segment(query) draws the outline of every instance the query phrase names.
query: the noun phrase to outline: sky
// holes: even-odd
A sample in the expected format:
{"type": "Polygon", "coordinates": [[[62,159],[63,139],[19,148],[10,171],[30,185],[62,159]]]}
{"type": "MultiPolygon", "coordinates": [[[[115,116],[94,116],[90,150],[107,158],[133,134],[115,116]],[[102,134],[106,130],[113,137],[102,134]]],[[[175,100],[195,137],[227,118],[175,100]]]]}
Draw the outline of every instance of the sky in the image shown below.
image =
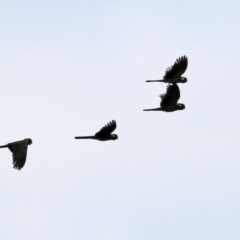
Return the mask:
{"type": "Polygon", "coordinates": [[[124,1],[55,1],[1,0],[0,5],[0,77],[1,81],[0,96],[1,108],[0,145],[30,137],[34,143],[29,147],[26,165],[21,171],[13,170],[11,152],[7,149],[1,149],[0,154],[0,239],[23,240],[29,239],[40,240],[66,240],[160,240],[240,240],[240,153],[239,144],[240,126],[239,102],[240,22],[240,2],[231,0],[175,1],[124,1]],[[145,83],[146,79],[161,79],[167,67],[171,66],[177,58],[184,55],[188,56],[189,64],[184,76],[189,80],[184,84],[179,84],[181,95],[179,102],[185,104],[185,110],[171,113],[159,112],[142,112],[147,108],[158,108],[160,101],[159,94],[165,93],[167,85],[162,83],[145,83]],[[75,140],[74,136],[93,135],[112,119],[117,121],[116,133],[120,138],[116,141],[75,140]]]}

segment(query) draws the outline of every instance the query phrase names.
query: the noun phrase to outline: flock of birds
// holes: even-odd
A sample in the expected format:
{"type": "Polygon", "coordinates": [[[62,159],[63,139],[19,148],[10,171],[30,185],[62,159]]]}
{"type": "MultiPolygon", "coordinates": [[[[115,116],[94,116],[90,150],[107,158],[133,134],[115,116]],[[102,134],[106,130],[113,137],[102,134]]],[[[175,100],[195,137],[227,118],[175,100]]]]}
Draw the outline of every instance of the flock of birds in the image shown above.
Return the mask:
{"type": "MultiPolygon", "coordinates": [[[[186,71],[188,64],[188,60],[186,56],[181,56],[183,57],[178,58],[172,66],[166,69],[166,72],[162,80],[148,80],[145,82],[159,82],[168,83],[167,90],[165,94],[160,94],[161,101],[160,104],[160,108],[150,109],[146,109],[142,111],[160,111],[171,112],[185,109],[185,105],[178,102],[180,95],[180,90],[177,83],[187,83],[187,78],[181,76],[186,71]]],[[[6,144],[7,145],[0,146],[0,148],[8,148],[12,152],[13,158],[13,168],[20,170],[20,169],[24,167],[26,161],[28,145],[32,145],[32,140],[28,138],[26,139],[6,144]]],[[[116,121],[113,120],[107,124],[96,133],[92,136],[85,136],[75,137],[75,139],[93,139],[101,141],[114,140],[118,139],[118,135],[112,133],[117,127],[116,121]]]]}
{"type": "Polygon", "coordinates": [[[186,83],[188,78],[182,77],[182,74],[186,71],[188,64],[188,60],[186,56],[183,56],[176,60],[176,61],[173,66],[170,67],[166,69],[166,72],[162,80],[148,80],[145,82],[160,82],[169,83],[168,87],[167,85],[167,90],[165,94],[160,94],[161,101],[160,104],[160,108],[150,109],[146,109],[142,111],[160,111],[171,112],[185,109],[185,105],[180,103],[178,103],[178,101],[180,97],[180,90],[177,84],[178,83],[186,83]]]}

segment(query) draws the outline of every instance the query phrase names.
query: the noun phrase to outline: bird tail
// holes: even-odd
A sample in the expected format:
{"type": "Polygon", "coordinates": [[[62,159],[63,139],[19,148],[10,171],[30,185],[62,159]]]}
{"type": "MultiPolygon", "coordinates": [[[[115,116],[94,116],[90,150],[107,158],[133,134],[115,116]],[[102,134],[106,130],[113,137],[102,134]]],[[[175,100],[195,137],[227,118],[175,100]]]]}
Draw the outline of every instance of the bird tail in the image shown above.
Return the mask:
{"type": "Polygon", "coordinates": [[[157,108],[153,109],[145,109],[142,111],[162,111],[162,109],[160,108],[157,108]]]}
{"type": "Polygon", "coordinates": [[[96,137],[94,136],[82,136],[78,137],[75,137],[75,139],[96,139],[96,137]]]}
{"type": "Polygon", "coordinates": [[[160,80],[146,80],[146,82],[164,82],[166,80],[162,79],[160,80]]]}
{"type": "Polygon", "coordinates": [[[0,148],[5,148],[9,146],[7,145],[4,145],[0,146],[0,148]]]}

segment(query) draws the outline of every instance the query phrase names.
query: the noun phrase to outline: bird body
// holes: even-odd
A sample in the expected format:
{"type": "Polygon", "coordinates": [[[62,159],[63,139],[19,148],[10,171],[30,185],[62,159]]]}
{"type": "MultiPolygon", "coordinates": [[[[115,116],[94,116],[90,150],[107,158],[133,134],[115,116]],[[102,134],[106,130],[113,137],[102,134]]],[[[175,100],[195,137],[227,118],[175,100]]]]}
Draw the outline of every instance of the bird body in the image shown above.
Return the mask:
{"type": "Polygon", "coordinates": [[[32,144],[32,140],[27,138],[23,140],[10,143],[9,143],[6,145],[4,145],[0,146],[0,148],[7,148],[12,152],[13,158],[13,168],[20,170],[20,169],[24,167],[26,160],[27,155],[27,151],[28,145],[30,145],[32,144]]]}
{"type": "Polygon", "coordinates": [[[174,84],[170,85],[170,83],[167,87],[167,90],[165,94],[161,94],[160,96],[161,100],[160,104],[160,108],[150,109],[146,109],[142,111],[160,111],[171,112],[185,109],[185,105],[180,103],[177,103],[180,97],[180,90],[177,84],[174,84]]]}
{"type": "Polygon", "coordinates": [[[118,135],[116,134],[112,134],[112,132],[116,129],[117,125],[116,126],[116,121],[113,120],[107,124],[99,131],[93,136],[85,136],[75,137],[75,139],[92,139],[102,141],[114,140],[118,139],[118,135]]]}
{"type": "Polygon", "coordinates": [[[167,68],[165,74],[161,80],[146,80],[146,82],[156,82],[173,83],[185,83],[187,82],[187,78],[180,76],[186,71],[188,64],[188,60],[186,56],[181,56],[183,57],[178,58],[175,62],[173,66],[167,68]]]}

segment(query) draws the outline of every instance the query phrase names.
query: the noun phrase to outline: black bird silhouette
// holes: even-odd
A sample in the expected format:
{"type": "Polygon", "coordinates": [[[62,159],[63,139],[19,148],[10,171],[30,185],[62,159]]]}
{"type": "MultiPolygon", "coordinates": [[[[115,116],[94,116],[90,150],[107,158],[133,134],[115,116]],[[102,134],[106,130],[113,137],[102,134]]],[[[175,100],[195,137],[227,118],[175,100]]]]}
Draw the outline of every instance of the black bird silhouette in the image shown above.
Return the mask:
{"type": "Polygon", "coordinates": [[[13,158],[13,168],[20,170],[20,169],[24,167],[26,160],[27,155],[27,151],[28,145],[30,145],[32,144],[32,140],[28,138],[23,140],[10,143],[9,143],[6,145],[0,146],[0,148],[7,148],[12,152],[13,158]]]}
{"type": "Polygon", "coordinates": [[[171,112],[185,109],[185,105],[180,103],[177,103],[180,97],[180,90],[177,84],[174,84],[170,85],[170,83],[167,87],[167,89],[166,94],[161,94],[160,96],[161,100],[160,104],[160,108],[150,109],[146,109],[142,111],[160,111],[171,112]]]}
{"type": "Polygon", "coordinates": [[[146,82],[156,82],[173,83],[185,83],[187,82],[187,78],[185,77],[181,77],[182,74],[186,71],[188,64],[188,60],[186,56],[181,56],[183,57],[178,58],[175,62],[173,66],[167,68],[166,71],[165,75],[164,75],[162,80],[146,80],[146,82]]]}
{"type": "Polygon", "coordinates": [[[111,134],[116,128],[117,127],[116,122],[114,119],[107,124],[98,132],[93,136],[89,136],[75,137],[75,139],[93,139],[101,141],[114,140],[118,139],[118,135],[116,134],[111,134]]]}

